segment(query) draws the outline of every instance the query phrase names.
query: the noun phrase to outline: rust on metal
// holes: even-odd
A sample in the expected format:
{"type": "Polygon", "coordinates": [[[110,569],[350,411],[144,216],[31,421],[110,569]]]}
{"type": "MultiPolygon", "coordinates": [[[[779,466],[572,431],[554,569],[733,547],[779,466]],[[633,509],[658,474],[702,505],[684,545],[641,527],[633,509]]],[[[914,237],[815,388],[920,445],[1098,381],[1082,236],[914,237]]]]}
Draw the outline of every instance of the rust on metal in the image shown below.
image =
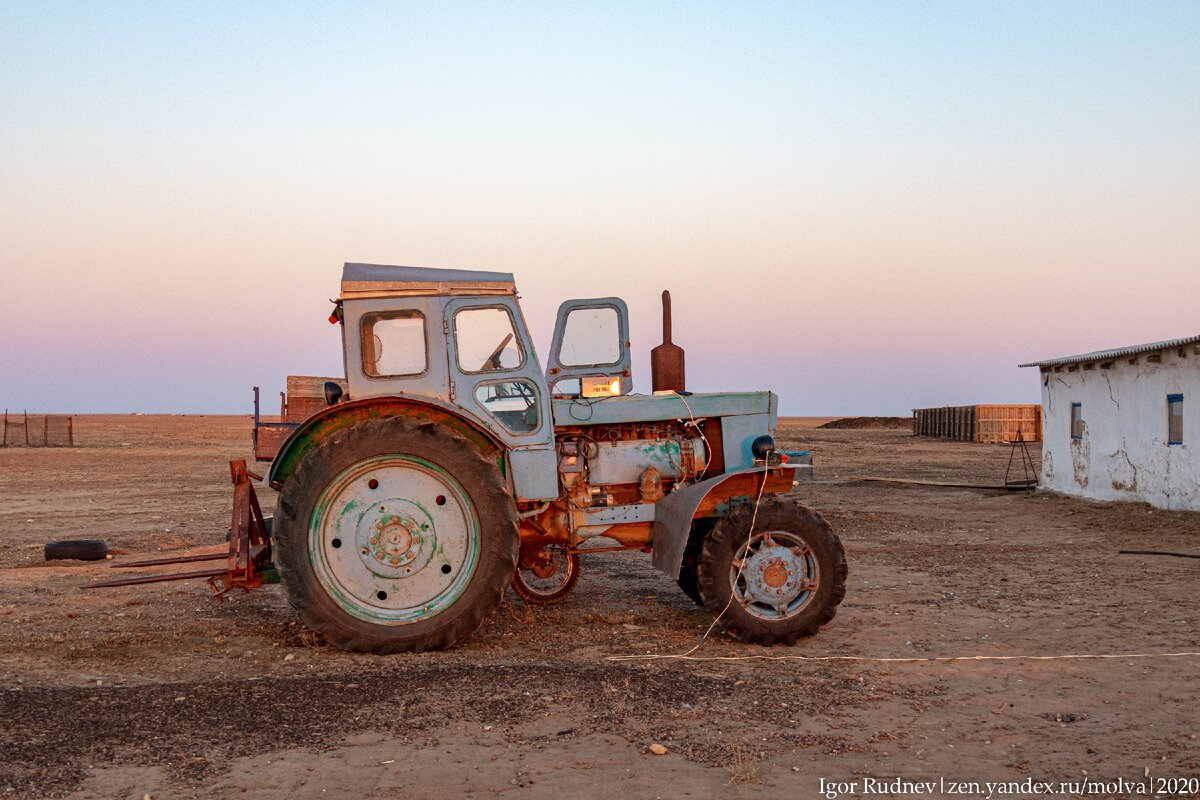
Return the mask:
{"type": "Polygon", "coordinates": [[[149,559],[132,562],[122,562],[119,566],[123,568],[137,568],[153,566],[221,560],[227,558],[227,553],[223,552],[214,553],[198,554],[187,556],[170,557],[157,559],[149,559]]]}
{"type": "Polygon", "coordinates": [[[111,588],[115,587],[184,580],[199,578],[216,578],[226,574],[224,569],[215,569],[181,573],[173,573],[161,575],[149,575],[90,584],[84,587],[89,589],[100,588],[111,588]]]}
{"type": "Polygon", "coordinates": [[[664,496],[662,485],[661,473],[653,467],[649,467],[640,475],[639,488],[640,501],[650,503],[656,502],[664,496]]]}
{"type": "Polygon", "coordinates": [[[685,365],[683,349],[672,342],[672,325],[670,292],[664,290],[662,294],[663,312],[663,343],[651,350],[652,384],[653,392],[670,391],[681,392],[685,391],[685,365]]]}

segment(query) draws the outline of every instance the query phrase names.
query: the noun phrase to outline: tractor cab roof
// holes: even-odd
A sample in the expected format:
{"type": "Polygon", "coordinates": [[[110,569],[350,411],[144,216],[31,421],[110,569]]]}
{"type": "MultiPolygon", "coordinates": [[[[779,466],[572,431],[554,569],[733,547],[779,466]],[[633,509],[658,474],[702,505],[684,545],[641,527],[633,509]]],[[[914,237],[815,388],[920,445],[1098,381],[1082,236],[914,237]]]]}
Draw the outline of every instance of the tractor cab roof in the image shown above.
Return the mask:
{"type": "Polygon", "coordinates": [[[351,299],[441,295],[474,296],[516,295],[515,283],[512,273],[352,263],[345,263],[343,270],[339,300],[351,299]]]}

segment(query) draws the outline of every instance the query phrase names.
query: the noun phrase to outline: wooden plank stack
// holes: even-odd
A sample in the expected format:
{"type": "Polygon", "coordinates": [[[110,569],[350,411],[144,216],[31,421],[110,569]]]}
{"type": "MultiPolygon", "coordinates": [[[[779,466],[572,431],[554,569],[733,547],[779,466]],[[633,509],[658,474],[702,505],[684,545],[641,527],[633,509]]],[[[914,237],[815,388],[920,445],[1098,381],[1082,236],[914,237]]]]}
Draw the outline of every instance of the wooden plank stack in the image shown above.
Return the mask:
{"type": "Polygon", "coordinates": [[[1040,442],[1042,438],[1041,406],[1036,404],[998,405],[951,406],[913,410],[913,435],[944,438],[977,443],[1007,443],[1016,441],[1019,435],[1025,442],[1040,442]]]}

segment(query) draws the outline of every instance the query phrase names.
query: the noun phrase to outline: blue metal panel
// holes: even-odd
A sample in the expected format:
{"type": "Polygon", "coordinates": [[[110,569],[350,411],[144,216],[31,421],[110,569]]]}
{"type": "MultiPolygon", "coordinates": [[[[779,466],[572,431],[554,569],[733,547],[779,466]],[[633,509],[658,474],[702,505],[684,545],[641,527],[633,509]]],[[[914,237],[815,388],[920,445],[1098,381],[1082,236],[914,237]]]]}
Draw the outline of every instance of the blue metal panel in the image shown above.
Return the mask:
{"type": "Polygon", "coordinates": [[[759,414],[722,417],[721,423],[724,459],[726,471],[731,471],[739,468],[748,467],[755,463],[751,448],[753,441],[758,437],[771,432],[769,413],[759,414]]]}
{"type": "Polygon", "coordinates": [[[595,400],[571,399],[553,399],[554,425],[588,425],[654,421],[744,415],[762,415],[761,433],[768,433],[774,405],[774,395],[770,392],[746,392],[742,393],[710,393],[685,396],[675,395],[633,395],[595,400]]]}
{"type": "Polygon", "coordinates": [[[415,395],[450,403],[450,398],[442,320],[446,298],[428,297],[354,299],[343,302],[343,339],[348,393],[353,400],[400,395],[415,395]],[[364,316],[371,313],[410,310],[419,312],[424,318],[427,370],[419,375],[395,377],[371,377],[364,372],[362,360],[362,321],[364,316]]]}
{"type": "Polygon", "coordinates": [[[646,522],[651,522],[655,518],[657,503],[636,503],[627,505],[599,508],[591,508],[582,510],[583,521],[586,526],[610,526],[616,524],[646,522]]]}
{"type": "Polygon", "coordinates": [[[512,479],[514,495],[518,500],[543,501],[558,499],[559,493],[556,451],[553,447],[534,449],[513,449],[508,452],[509,474],[512,479]]]}

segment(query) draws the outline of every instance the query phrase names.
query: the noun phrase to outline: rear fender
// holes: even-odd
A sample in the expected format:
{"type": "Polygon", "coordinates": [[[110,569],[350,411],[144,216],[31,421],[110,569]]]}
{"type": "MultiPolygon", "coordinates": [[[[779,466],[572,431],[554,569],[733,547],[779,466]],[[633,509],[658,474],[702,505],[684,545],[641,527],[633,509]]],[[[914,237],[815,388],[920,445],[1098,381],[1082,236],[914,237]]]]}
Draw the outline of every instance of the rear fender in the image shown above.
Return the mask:
{"type": "Polygon", "coordinates": [[[725,474],[673,491],[655,505],[655,516],[653,524],[652,559],[653,566],[673,578],[678,579],[684,554],[695,517],[724,516],[733,506],[743,502],[754,502],[759,495],[786,493],[792,489],[794,468],[785,465],[765,470],[762,466],[749,467],[725,474]]]}
{"type": "Polygon", "coordinates": [[[293,431],[281,447],[271,466],[268,478],[271,488],[280,489],[305,455],[328,436],[364,420],[400,416],[431,421],[443,425],[460,434],[489,460],[496,463],[503,475],[505,471],[503,445],[483,427],[447,406],[434,402],[401,397],[375,397],[333,405],[309,418],[293,431]]]}

